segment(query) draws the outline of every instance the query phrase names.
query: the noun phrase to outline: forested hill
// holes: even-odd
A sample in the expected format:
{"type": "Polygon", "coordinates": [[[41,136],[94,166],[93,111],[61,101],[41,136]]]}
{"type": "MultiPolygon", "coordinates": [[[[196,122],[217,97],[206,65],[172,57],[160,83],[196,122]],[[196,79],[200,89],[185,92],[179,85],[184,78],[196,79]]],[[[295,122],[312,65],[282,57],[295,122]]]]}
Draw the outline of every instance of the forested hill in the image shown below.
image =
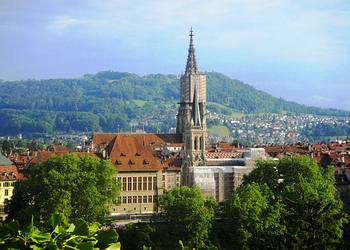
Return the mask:
{"type": "MultiPolygon", "coordinates": [[[[174,75],[151,74],[142,77],[135,74],[107,71],[93,75],[87,74],[82,78],[70,79],[27,80],[23,81],[0,81],[0,135],[17,134],[42,133],[82,131],[115,131],[119,128],[128,130],[129,121],[148,114],[157,114],[157,112],[171,111],[171,116],[175,116],[176,104],[179,98],[179,78],[174,75]]],[[[208,109],[226,113],[232,111],[244,113],[277,113],[284,112],[342,116],[350,115],[350,111],[343,111],[332,109],[325,109],[306,106],[276,98],[239,81],[231,79],[223,74],[210,72],[207,76],[208,109]]],[[[166,127],[175,125],[174,119],[170,119],[166,127]]]]}

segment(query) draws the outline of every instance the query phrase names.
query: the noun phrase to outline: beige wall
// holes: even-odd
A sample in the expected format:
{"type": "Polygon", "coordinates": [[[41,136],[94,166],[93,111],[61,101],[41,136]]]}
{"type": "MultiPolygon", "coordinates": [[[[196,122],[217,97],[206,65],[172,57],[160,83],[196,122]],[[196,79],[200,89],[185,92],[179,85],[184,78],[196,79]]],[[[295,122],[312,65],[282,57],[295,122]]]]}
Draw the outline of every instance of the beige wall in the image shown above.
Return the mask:
{"type": "Polygon", "coordinates": [[[10,200],[13,194],[14,185],[14,181],[0,181],[0,220],[5,220],[7,214],[4,213],[5,203],[7,199],[10,200]]]}
{"type": "Polygon", "coordinates": [[[121,190],[119,200],[119,205],[112,205],[110,208],[110,215],[134,214],[153,213],[158,212],[158,197],[163,194],[163,190],[172,188],[180,184],[180,171],[158,171],[154,172],[119,172],[117,177],[121,184],[121,190]]]}

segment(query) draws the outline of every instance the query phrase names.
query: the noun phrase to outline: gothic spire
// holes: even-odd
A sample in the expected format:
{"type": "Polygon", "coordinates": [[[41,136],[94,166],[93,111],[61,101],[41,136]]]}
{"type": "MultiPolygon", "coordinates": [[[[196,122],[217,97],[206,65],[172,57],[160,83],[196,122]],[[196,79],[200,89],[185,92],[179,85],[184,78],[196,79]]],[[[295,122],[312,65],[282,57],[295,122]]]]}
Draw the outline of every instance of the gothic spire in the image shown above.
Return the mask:
{"type": "Polygon", "coordinates": [[[188,51],[188,55],[186,67],[185,74],[192,73],[198,73],[198,70],[195,55],[195,51],[193,43],[193,31],[191,26],[190,35],[190,42],[188,51]]]}
{"type": "Polygon", "coordinates": [[[197,93],[197,83],[195,83],[194,88],[194,92],[192,108],[192,117],[194,124],[195,127],[200,127],[201,125],[200,110],[198,98],[197,93]]]}

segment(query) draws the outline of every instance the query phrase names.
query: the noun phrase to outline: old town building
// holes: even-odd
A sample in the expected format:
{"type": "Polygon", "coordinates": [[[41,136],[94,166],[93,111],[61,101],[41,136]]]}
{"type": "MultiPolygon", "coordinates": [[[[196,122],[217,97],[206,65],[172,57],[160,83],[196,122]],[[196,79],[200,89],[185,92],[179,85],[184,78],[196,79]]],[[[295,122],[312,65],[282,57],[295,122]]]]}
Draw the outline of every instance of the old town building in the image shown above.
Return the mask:
{"type": "Polygon", "coordinates": [[[111,215],[115,215],[135,213],[153,213],[158,211],[158,197],[163,194],[164,190],[179,186],[181,182],[181,154],[183,147],[181,136],[174,134],[160,134],[132,133],[128,134],[110,133],[94,133],[92,140],[92,151],[101,153],[103,159],[109,159],[114,167],[119,171],[117,177],[121,185],[121,190],[120,194],[119,205],[111,206],[111,215]]]}
{"type": "Polygon", "coordinates": [[[22,174],[19,173],[16,166],[8,159],[0,153],[0,219],[1,221],[6,219],[7,213],[6,215],[5,207],[6,203],[10,200],[13,194],[14,187],[14,183],[18,180],[23,178],[22,174]]]}

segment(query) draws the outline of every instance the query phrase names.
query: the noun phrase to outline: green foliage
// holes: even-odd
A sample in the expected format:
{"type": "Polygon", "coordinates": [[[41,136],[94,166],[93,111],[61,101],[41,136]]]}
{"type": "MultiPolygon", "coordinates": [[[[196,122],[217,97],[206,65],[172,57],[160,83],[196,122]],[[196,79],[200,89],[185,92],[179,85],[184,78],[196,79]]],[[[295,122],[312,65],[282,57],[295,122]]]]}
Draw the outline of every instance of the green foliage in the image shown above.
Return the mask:
{"type": "Polygon", "coordinates": [[[279,201],[275,202],[273,198],[273,194],[267,186],[261,186],[255,183],[244,185],[235,192],[232,198],[229,202],[229,209],[228,214],[231,219],[232,225],[237,225],[235,226],[232,238],[232,246],[233,246],[239,249],[258,249],[264,246],[264,249],[272,249],[279,248],[279,246],[282,242],[282,237],[286,230],[286,228],[281,221],[282,220],[281,215],[283,208],[283,204],[279,201]]]}
{"type": "Polygon", "coordinates": [[[253,87],[238,80],[231,79],[224,75],[219,73],[212,72],[207,74],[207,92],[208,102],[215,102],[243,113],[279,113],[283,112],[296,113],[326,115],[346,115],[350,113],[347,111],[341,111],[333,109],[324,109],[302,105],[284,100],[281,98],[276,98],[270,95],[265,92],[254,89],[253,87]]]}
{"type": "MultiPolygon", "coordinates": [[[[76,79],[56,79],[42,80],[8,81],[0,82],[0,134],[8,135],[21,133],[25,134],[62,132],[113,131],[130,129],[128,124],[131,119],[139,117],[143,114],[150,113],[156,114],[163,113],[168,115],[169,119],[165,119],[162,129],[163,131],[175,126],[174,116],[176,111],[176,103],[179,99],[179,79],[174,75],[151,74],[141,77],[137,75],[128,73],[106,71],[91,75],[86,75],[82,78],[76,79]]],[[[250,86],[239,81],[231,79],[219,73],[209,72],[207,78],[208,110],[214,111],[225,114],[230,114],[234,111],[241,113],[264,113],[268,112],[279,113],[283,112],[296,113],[306,113],[324,115],[349,115],[350,112],[331,109],[324,109],[302,105],[275,98],[265,92],[259,91],[250,86]]],[[[158,128],[146,125],[146,129],[154,130],[158,128]]]]}
{"type": "MultiPolygon", "coordinates": [[[[157,243],[156,241],[160,240],[159,234],[162,232],[157,232],[155,225],[152,224],[138,223],[135,224],[130,224],[125,226],[118,229],[118,233],[120,236],[120,241],[122,245],[122,250],[144,250],[149,249],[153,246],[154,247],[157,243]],[[149,246],[149,248],[145,248],[144,246],[149,246]]],[[[159,248],[154,248],[157,249],[159,248]]]]}
{"type": "Polygon", "coordinates": [[[343,226],[346,221],[346,216],[342,210],[342,202],[335,195],[334,169],[330,168],[321,168],[311,159],[307,157],[287,157],[276,161],[259,161],[256,168],[245,178],[243,183],[234,194],[230,200],[227,214],[234,223],[232,225],[235,238],[242,248],[256,248],[273,249],[277,248],[284,249],[336,249],[342,245],[343,226]]]}
{"type": "Polygon", "coordinates": [[[308,138],[317,140],[321,140],[333,137],[337,138],[338,137],[349,136],[350,134],[350,124],[333,124],[335,125],[319,123],[317,124],[311,125],[306,127],[301,131],[302,135],[308,138]]]}
{"type": "Polygon", "coordinates": [[[9,205],[9,217],[24,222],[33,215],[41,221],[46,222],[52,213],[60,212],[72,220],[83,219],[89,222],[101,219],[108,211],[108,206],[116,200],[120,187],[115,178],[116,172],[111,166],[110,162],[101,160],[96,157],[88,156],[78,157],[72,154],[68,154],[63,156],[56,156],[52,157],[45,163],[41,165],[37,165],[31,169],[27,180],[16,182],[14,193],[9,205]]]}
{"type": "Polygon", "coordinates": [[[198,187],[192,188],[183,186],[175,188],[165,193],[160,200],[160,204],[163,211],[163,217],[165,223],[158,228],[158,232],[161,232],[164,241],[163,249],[174,249],[178,244],[179,240],[182,240],[183,244],[190,248],[204,249],[209,242],[208,238],[214,216],[214,211],[216,204],[213,200],[206,201],[203,197],[198,187]]]}
{"type": "Polygon", "coordinates": [[[120,244],[118,241],[118,234],[114,229],[106,231],[98,230],[99,226],[95,224],[89,224],[81,219],[76,223],[68,223],[68,221],[64,214],[60,213],[54,213],[49,220],[49,230],[41,230],[36,226],[34,225],[33,220],[21,231],[18,221],[14,220],[0,227],[0,248],[3,249],[58,249],[73,249],[88,250],[99,249],[120,250],[120,244]]]}
{"type": "Polygon", "coordinates": [[[41,142],[36,140],[20,139],[9,139],[11,140],[3,139],[5,140],[0,140],[0,150],[3,154],[8,155],[12,152],[13,153],[15,152],[20,153],[30,151],[34,151],[41,150],[45,148],[45,145],[41,142]]]}

